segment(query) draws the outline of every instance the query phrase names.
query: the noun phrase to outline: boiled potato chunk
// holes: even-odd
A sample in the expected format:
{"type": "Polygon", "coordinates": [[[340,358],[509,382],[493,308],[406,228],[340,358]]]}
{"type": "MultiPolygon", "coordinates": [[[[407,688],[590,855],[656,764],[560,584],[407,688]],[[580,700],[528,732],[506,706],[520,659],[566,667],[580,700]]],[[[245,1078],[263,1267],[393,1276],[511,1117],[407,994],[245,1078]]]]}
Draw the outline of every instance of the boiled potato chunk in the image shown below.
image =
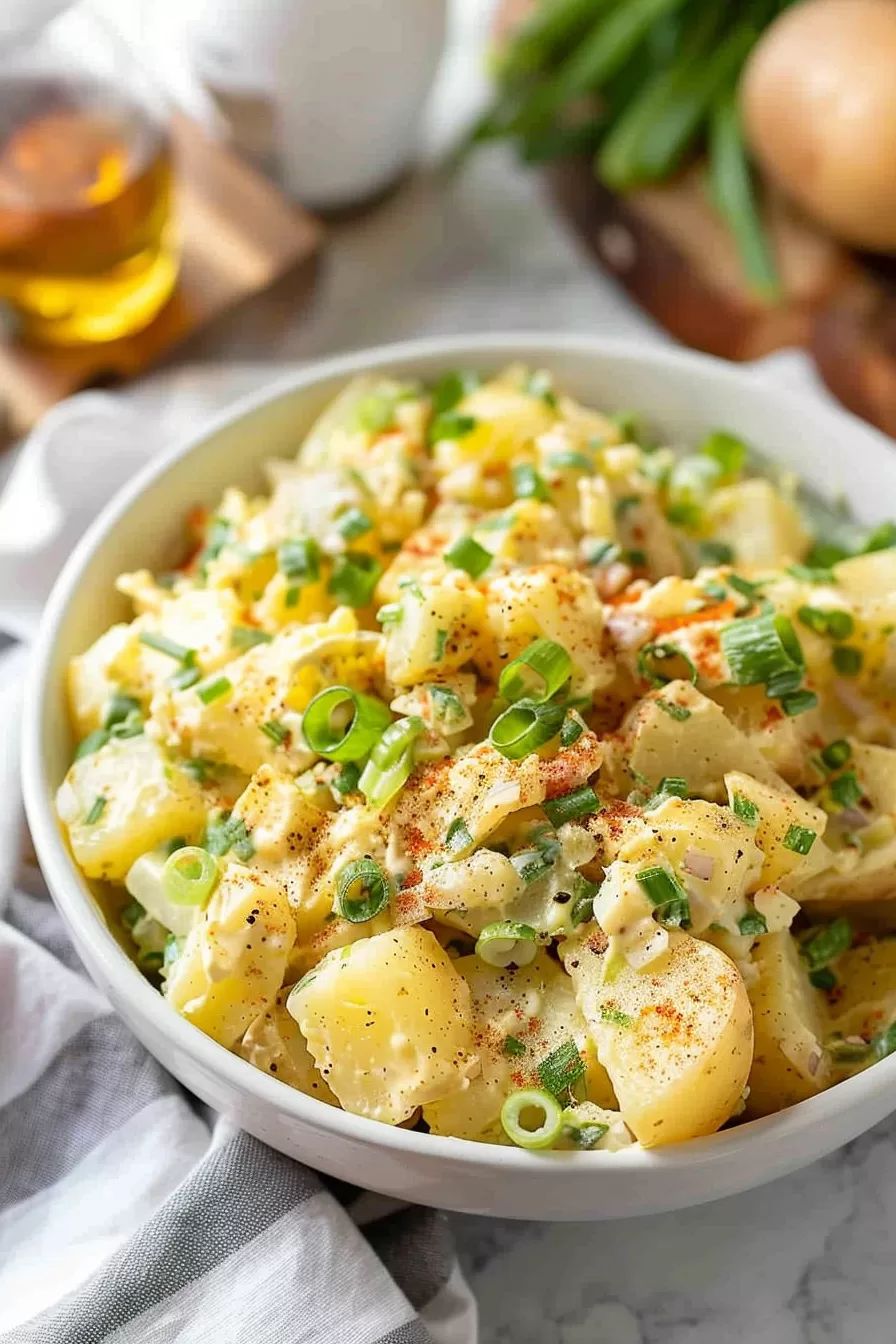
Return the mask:
{"type": "Polygon", "coordinates": [[[617,1096],[623,1119],[644,1147],[665,1145],[713,1133],[733,1114],[750,1071],[753,1039],[750,1005],[745,986],[734,964],[716,947],[676,930],[670,930],[667,957],[641,973],[618,961],[608,984],[603,977],[606,954],[595,939],[570,944],[563,961],[575,984],[577,998],[617,1096]]]}
{"type": "Polygon", "coordinates": [[[803,558],[809,543],[809,537],[796,508],[771,481],[763,478],[750,478],[740,483],[722,488],[712,494],[707,509],[707,523],[714,539],[732,545],[737,563],[750,566],[778,566],[803,558]]]}
{"type": "Polygon", "coordinates": [[[860,1036],[869,1039],[888,1027],[896,1018],[896,936],[860,943],[844,953],[837,963],[838,997],[832,1013],[831,1030],[843,1036],[860,1036]]]}
{"type": "Polygon", "coordinates": [[[818,1093],[831,1082],[830,1062],[823,1048],[826,1031],[822,995],[811,986],[793,937],[786,931],[759,938],[753,953],[753,962],[760,975],[750,989],[755,1037],[753,1066],[750,1072],[747,1112],[752,1118],[770,1114],[818,1093]]]}
{"type": "Polygon", "coordinates": [[[73,658],[68,665],[68,695],[72,719],[78,736],[83,738],[89,733],[103,726],[110,699],[118,688],[116,681],[109,673],[110,664],[133,639],[130,625],[118,624],[108,630],[82,654],[73,658]]]}
{"type": "Polygon", "coordinates": [[[200,787],[188,774],[170,762],[159,746],[142,734],[132,738],[111,741],[99,750],[74,762],[57,794],[57,812],[68,829],[71,848],[79,865],[87,877],[122,882],[137,858],[175,835],[194,837],[204,824],[206,809],[200,787]],[[101,808],[95,820],[88,820],[101,808]]]}
{"type": "Polygon", "coordinates": [[[830,865],[833,857],[822,838],[828,818],[822,809],[804,800],[786,786],[775,787],[738,771],[731,771],[725,775],[725,783],[732,808],[738,796],[759,810],[753,837],[764,855],[761,880],[762,885],[778,885],[788,892],[803,885],[814,875],[830,865]],[[793,828],[799,828],[815,834],[806,854],[800,852],[799,842],[790,838],[793,828]]]}
{"type": "Polygon", "coordinates": [[[179,1013],[225,1047],[232,1048],[254,1020],[275,1002],[295,935],[295,924],[285,893],[262,874],[235,863],[229,863],[206,908],[203,919],[191,930],[180,957],[170,967],[165,986],[166,996],[179,1013]]]}
{"type": "Polygon", "coordinates": [[[586,1063],[585,1087],[589,1099],[613,1106],[613,1094],[604,1070],[598,1063],[568,975],[543,951],[529,966],[512,971],[492,967],[473,954],[453,963],[470,987],[472,995],[474,1034],[482,1072],[470,1082],[469,1088],[426,1106],[423,1115],[433,1132],[477,1140],[498,1125],[502,1103],[511,1092],[527,1086],[541,1087],[537,1065],[565,1041],[573,1039],[586,1063]],[[505,1048],[509,1037],[523,1048],[519,1054],[509,1055],[505,1048]]]}
{"type": "Polygon", "coordinates": [[[330,954],[292,991],[287,1007],[299,1026],[317,1066],[345,1110],[392,1124],[405,1120],[420,1106],[465,1090],[478,1066],[474,1040],[469,987],[431,932],[418,926],[408,926],[370,937],[330,954]]]}
{"type": "Polygon", "coordinates": [[[318,1071],[298,1026],[286,1009],[287,988],[278,992],[273,1003],[251,1023],[237,1049],[241,1056],[256,1067],[293,1087],[330,1105],[338,1105],[337,1100],[318,1071]]]}

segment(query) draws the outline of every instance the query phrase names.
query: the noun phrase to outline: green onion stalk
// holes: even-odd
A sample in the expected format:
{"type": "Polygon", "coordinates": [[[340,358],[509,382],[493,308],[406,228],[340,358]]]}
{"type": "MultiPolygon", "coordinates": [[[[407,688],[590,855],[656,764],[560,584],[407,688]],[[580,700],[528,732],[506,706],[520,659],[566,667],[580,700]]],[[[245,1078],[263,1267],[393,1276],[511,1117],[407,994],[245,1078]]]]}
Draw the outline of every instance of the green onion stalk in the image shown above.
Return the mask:
{"type": "Polygon", "coordinates": [[[763,30],[794,0],[536,0],[528,16],[511,34],[494,60],[495,97],[461,149],[497,139],[512,139],[526,163],[576,156],[591,157],[598,180],[614,191],[623,192],[667,180],[694,157],[705,157],[707,195],[734,239],[747,281],[755,293],[771,302],[781,297],[780,281],[759,208],[753,170],[737,111],[737,86],[744,64],[763,30]]]}

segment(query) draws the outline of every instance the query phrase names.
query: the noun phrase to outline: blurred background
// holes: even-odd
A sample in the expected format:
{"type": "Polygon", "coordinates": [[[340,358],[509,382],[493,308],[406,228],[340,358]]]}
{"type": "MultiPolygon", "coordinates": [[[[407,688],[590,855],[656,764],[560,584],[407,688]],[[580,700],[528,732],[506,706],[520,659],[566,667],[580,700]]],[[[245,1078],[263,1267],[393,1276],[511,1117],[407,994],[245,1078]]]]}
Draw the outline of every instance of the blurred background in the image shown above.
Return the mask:
{"type": "Polygon", "coordinates": [[[134,378],[158,365],[189,359],[286,360],[423,332],[532,327],[668,336],[732,359],[756,359],[785,347],[802,347],[839,399],[890,432],[896,431],[896,343],[890,254],[896,249],[896,5],[887,0],[388,0],[5,0],[0,20],[0,400],[9,436],[27,430],[47,407],[78,388],[134,378]]]}

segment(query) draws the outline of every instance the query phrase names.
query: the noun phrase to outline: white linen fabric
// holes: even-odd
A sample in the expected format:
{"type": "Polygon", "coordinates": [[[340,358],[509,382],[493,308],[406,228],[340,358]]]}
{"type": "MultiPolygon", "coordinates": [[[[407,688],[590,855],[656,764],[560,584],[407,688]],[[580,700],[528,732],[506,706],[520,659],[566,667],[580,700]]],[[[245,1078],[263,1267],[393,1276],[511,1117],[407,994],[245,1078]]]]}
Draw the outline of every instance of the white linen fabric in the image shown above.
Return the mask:
{"type": "MultiPolygon", "coordinates": [[[[373,1196],[325,1177],[269,1149],[201,1106],[148,1055],[85,976],[28,850],[18,797],[18,691],[27,666],[26,644],[61,562],[103,503],[153,453],[171,430],[108,394],[78,395],[46,416],[18,457],[0,501],[0,681],[0,1087],[0,1344],[356,1344],[475,1344],[476,1306],[460,1273],[444,1215],[373,1196]]],[[[190,383],[189,409],[200,415],[222,400],[219,372],[190,383]]],[[[224,398],[270,377],[257,370],[229,375],[224,398]]]]}

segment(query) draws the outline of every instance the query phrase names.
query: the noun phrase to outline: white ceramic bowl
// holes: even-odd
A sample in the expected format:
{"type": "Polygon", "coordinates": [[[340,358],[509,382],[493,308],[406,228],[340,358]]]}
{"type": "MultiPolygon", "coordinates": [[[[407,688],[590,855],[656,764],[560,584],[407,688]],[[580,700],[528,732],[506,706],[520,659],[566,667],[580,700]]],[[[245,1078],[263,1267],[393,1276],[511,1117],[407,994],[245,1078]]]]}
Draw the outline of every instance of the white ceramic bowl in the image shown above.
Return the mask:
{"type": "Polygon", "coordinates": [[[309,422],[349,377],[365,370],[387,370],[429,378],[458,365],[493,370],[517,360],[552,369],[562,385],[588,404],[639,409],[673,441],[690,442],[712,427],[729,427],[832,497],[843,490],[861,521],[876,523],[896,502],[896,453],[888,440],[850,416],[762,381],[746,370],[694,354],[586,338],[506,335],[418,341],[327,361],[296,372],[226,413],[200,435],[168,452],[121,492],[82,539],[54,589],[39,634],[26,699],[23,761],[25,802],[36,849],[51,890],[86,968],[145,1046],[187,1087],[269,1145],[340,1178],[409,1200],[475,1213],[548,1219],[598,1219],[669,1210],[746,1189],[809,1163],[859,1134],[896,1108],[896,1056],[786,1112],[701,1140],[653,1152],[537,1154],[393,1128],[331,1108],[292,1090],[223,1049],[169,1009],[120,948],[68,852],[53,812],[53,796],[71,758],[72,740],[62,691],[65,664],[126,611],[112,584],[122,569],[166,568],[182,548],[184,514],[195,503],[214,505],[226,485],[258,486],[263,459],[294,453],[309,422]]]}

